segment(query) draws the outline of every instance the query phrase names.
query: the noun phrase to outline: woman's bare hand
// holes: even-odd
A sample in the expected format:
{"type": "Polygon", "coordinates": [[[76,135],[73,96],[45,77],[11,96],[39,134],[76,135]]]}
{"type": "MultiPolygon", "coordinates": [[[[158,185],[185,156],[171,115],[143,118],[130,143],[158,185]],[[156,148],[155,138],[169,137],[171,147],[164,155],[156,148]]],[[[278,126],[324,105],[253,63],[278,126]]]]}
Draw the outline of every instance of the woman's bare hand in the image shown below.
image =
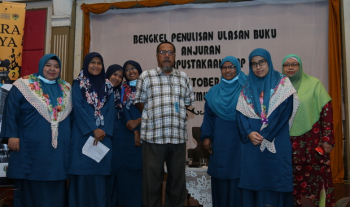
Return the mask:
{"type": "Polygon", "coordinates": [[[17,138],[10,137],[8,141],[8,146],[9,150],[16,151],[18,152],[20,148],[20,140],[21,139],[17,138]]]}
{"type": "Polygon", "coordinates": [[[252,132],[248,135],[248,137],[251,141],[253,144],[254,145],[260,145],[262,143],[263,139],[263,137],[257,132],[254,131],[252,132]]]}

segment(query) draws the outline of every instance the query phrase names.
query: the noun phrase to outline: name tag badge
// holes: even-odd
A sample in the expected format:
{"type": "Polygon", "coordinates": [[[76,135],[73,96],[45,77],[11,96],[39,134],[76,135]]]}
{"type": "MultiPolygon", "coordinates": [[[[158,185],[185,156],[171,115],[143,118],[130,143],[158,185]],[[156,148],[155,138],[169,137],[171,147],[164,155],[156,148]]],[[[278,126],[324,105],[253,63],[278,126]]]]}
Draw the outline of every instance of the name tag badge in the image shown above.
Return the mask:
{"type": "Polygon", "coordinates": [[[174,105],[176,114],[177,112],[178,114],[180,110],[179,106],[179,102],[175,102],[174,105]]]}

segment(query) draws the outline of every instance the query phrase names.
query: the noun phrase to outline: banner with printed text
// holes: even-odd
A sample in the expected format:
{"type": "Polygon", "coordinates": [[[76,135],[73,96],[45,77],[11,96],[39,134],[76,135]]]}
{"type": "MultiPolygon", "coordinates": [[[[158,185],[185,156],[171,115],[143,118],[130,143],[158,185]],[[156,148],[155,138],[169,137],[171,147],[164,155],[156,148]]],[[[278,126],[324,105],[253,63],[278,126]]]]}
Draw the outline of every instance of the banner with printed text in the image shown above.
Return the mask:
{"type": "Polygon", "coordinates": [[[22,61],[22,48],[23,35],[25,19],[26,4],[2,1],[0,4],[0,22],[1,20],[0,29],[0,84],[10,84],[14,82],[20,76],[22,61]]]}
{"type": "MultiPolygon", "coordinates": [[[[11,87],[13,82],[19,78],[21,70],[22,60],[23,39],[23,35],[25,20],[26,4],[0,1],[0,66],[0,133],[1,131],[2,115],[6,97],[11,87]]],[[[0,185],[9,185],[9,181],[5,178],[6,174],[9,156],[7,144],[0,144],[0,185]]]]}
{"type": "Polygon", "coordinates": [[[103,56],[106,68],[112,64],[122,64],[128,60],[134,60],[140,63],[143,71],[157,67],[156,48],[160,41],[167,40],[173,42],[176,47],[176,55],[175,68],[182,71],[186,72],[189,77],[194,90],[196,101],[195,105],[188,109],[188,129],[189,141],[186,146],[191,149],[197,145],[192,137],[192,127],[200,127],[203,120],[205,95],[212,86],[219,83],[221,76],[219,65],[224,57],[231,55],[239,59],[244,73],[248,74],[249,70],[248,56],[250,52],[256,48],[265,48],[271,53],[274,69],[281,72],[283,58],[289,54],[296,54],[300,56],[303,62],[303,68],[306,73],[320,79],[326,88],[328,87],[328,1],[323,0],[313,1],[301,0],[289,1],[264,1],[230,2],[210,4],[193,4],[136,9],[126,9],[110,10],[103,14],[91,14],[91,44],[90,51],[99,52],[103,56]]]}

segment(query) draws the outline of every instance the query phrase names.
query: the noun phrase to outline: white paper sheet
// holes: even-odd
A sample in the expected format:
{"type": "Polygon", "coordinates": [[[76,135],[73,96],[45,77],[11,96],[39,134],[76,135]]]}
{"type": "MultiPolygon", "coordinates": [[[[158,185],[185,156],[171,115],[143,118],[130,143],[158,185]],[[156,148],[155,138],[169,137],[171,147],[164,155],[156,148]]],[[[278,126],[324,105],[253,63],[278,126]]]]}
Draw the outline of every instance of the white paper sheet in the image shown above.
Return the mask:
{"type": "Polygon", "coordinates": [[[82,153],[87,156],[99,163],[107,153],[110,149],[100,142],[95,146],[93,145],[94,139],[91,135],[85,144],[82,149],[82,153]]]}

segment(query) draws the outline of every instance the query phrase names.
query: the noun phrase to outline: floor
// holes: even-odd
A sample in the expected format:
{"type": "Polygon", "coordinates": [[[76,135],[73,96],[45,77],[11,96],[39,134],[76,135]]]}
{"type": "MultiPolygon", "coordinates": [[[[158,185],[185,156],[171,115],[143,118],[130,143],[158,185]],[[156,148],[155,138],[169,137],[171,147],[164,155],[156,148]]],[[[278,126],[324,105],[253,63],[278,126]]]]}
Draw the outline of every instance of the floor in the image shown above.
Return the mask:
{"type": "MultiPolygon", "coordinates": [[[[350,197],[350,183],[346,183],[342,184],[334,184],[334,188],[335,198],[336,201],[340,200],[342,198],[346,197],[350,197]]],[[[7,190],[11,189],[9,188],[1,188],[0,186],[0,199],[2,198],[6,198],[5,203],[7,207],[12,207],[13,191],[9,191],[3,195],[1,194],[7,190]]],[[[194,198],[190,197],[191,198],[187,199],[184,205],[184,206],[189,207],[196,207],[201,206],[194,198]]],[[[163,196],[163,201],[164,199],[164,194],[163,196]]]]}
{"type": "MultiPolygon", "coordinates": [[[[334,184],[334,188],[335,200],[337,201],[341,199],[342,198],[346,197],[350,197],[350,183],[346,183],[342,184],[334,184]]],[[[194,207],[203,206],[199,204],[198,201],[191,197],[187,200],[186,201],[184,205],[184,206],[189,207],[194,207]]]]}

